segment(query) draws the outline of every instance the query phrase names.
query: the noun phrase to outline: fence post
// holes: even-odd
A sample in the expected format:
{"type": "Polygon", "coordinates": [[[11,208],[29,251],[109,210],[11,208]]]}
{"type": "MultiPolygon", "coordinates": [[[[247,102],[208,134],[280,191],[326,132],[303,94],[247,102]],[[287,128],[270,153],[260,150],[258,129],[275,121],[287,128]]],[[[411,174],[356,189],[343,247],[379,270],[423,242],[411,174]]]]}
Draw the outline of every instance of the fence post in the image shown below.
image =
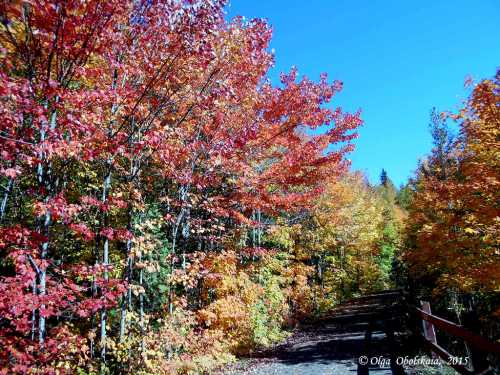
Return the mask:
{"type": "MultiPolygon", "coordinates": [[[[425,338],[432,343],[437,345],[437,341],[434,326],[433,324],[425,320],[422,320],[423,326],[423,330],[425,338]]],[[[425,313],[432,314],[430,306],[430,303],[426,301],[420,301],[420,302],[422,309],[425,313]]],[[[432,351],[432,357],[437,359],[437,355],[433,352],[432,351]]]]}

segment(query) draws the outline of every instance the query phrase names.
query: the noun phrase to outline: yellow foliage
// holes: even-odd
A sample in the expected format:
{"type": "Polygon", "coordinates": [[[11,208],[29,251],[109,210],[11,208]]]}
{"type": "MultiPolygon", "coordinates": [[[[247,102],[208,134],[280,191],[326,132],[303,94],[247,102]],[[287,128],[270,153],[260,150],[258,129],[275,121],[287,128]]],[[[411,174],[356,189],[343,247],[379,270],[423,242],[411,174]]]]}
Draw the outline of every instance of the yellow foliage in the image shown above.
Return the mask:
{"type": "Polygon", "coordinates": [[[476,86],[465,108],[454,118],[460,122],[460,136],[447,158],[454,162],[448,162],[445,168],[437,168],[441,161],[438,155],[431,155],[422,173],[417,176],[415,197],[408,220],[407,231],[410,242],[406,255],[406,260],[414,276],[431,278],[437,286],[435,291],[445,291],[451,287],[464,292],[498,292],[500,288],[500,219],[498,202],[500,202],[500,160],[499,156],[500,122],[500,73],[492,80],[485,80],[476,86]]]}

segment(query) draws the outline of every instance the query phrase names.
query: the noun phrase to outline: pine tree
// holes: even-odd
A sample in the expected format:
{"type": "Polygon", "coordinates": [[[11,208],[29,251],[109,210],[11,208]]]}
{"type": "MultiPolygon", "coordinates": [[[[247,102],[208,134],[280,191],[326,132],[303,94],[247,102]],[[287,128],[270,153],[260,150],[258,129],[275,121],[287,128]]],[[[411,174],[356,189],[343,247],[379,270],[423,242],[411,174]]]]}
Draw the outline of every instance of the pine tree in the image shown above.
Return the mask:
{"type": "Polygon", "coordinates": [[[388,175],[386,170],[384,169],[382,169],[380,176],[380,184],[383,186],[387,186],[388,179],[388,175]]]}

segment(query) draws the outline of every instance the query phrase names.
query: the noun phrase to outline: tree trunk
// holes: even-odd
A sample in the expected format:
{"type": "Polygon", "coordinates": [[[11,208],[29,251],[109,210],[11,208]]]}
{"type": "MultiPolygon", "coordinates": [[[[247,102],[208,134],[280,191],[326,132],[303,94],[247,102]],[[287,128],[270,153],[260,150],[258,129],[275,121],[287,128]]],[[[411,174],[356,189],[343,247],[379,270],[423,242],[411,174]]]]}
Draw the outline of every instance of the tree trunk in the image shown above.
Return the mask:
{"type": "MultiPolygon", "coordinates": [[[[54,195],[53,187],[51,181],[51,163],[48,164],[46,173],[44,173],[44,164],[46,161],[46,156],[42,151],[38,168],[37,175],[40,187],[44,187],[48,193],[45,199],[46,203],[50,197],[54,195]]],[[[48,209],[44,216],[43,222],[40,229],[40,233],[46,238],[45,242],[41,244],[40,259],[43,262],[47,257],[49,245],[49,233],[51,222],[51,214],[48,209]]],[[[38,334],[39,344],[43,346],[46,334],[46,320],[44,314],[45,306],[42,302],[39,309],[39,314],[38,334]]],[[[39,272],[38,276],[39,280],[38,291],[38,295],[43,299],[47,292],[46,289],[46,277],[47,269],[45,265],[41,264],[39,268],[39,272]]],[[[53,109],[50,117],[49,130],[55,130],[57,119],[57,112],[53,109]]],[[[46,135],[46,129],[42,127],[40,137],[40,142],[44,142],[46,135]]],[[[57,103],[57,96],[55,100],[57,103]]]]}
{"type": "MultiPolygon", "coordinates": [[[[145,331],[144,322],[144,294],[141,289],[139,296],[139,307],[140,309],[139,314],[139,318],[141,334],[141,351],[143,354],[144,350],[144,335],[145,331]]],[[[139,284],[142,288],[143,284],[143,272],[144,272],[143,268],[140,269],[139,280],[139,284]]],[[[139,256],[139,259],[142,263],[142,252],[139,256]]]]}
{"type": "MultiPolygon", "coordinates": [[[[35,340],[36,330],[36,309],[32,309],[32,313],[31,332],[31,340],[33,341],[35,340]]],[[[37,293],[37,276],[36,274],[33,278],[32,285],[32,291],[34,300],[37,293]]]]}
{"type": "Polygon", "coordinates": [[[257,220],[258,224],[257,233],[257,246],[261,248],[262,227],[261,229],[261,210],[259,209],[257,209],[257,220]]]}
{"type": "MultiPolygon", "coordinates": [[[[106,308],[103,308],[101,312],[100,324],[101,342],[101,358],[105,363],[106,359],[106,342],[107,334],[106,327],[107,313],[106,308]]],[[[111,184],[111,161],[108,159],[106,169],[107,167],[107,172],[103,182],[102,199],[101,199],[104,204],[107,200],[109,191],[111,184]]],[[[103,252],[102,263],[105,268],[104,273],[104,280],[107,282],[109,279],[109,275],[107,269],[108,264],[109,266],[109,238],[105,236],[103,244],[103,252]]],[[[105,213],[103,222],[106,228],[109,224],[108,215],[109,214],[105,213]]]]}
{"type": "MultiPolygon", "coordinates": [[[[39,311],[39,341],[40,345],[44,344],[46,332],[46,320],[44,314],[45,304],[41,303],[39,311]]],[[[43,298],[46,294],[46,274],[47,270],[45,266],[41,265],[40,269],[39,280],[38,292],[39,296],[43,298]]],[[[45,216],[44,224],[43,228],[43,232],[48,236],[49,227],[51,222],[51,216],[48,211],[45,216]]],[[[46,259],[48,250],[48,238],[47,241],[42,244],[40,257],[42,261],[46,259]]]]}
{"type": "MultiPolygon", "coordinates": [[[[177,232],[178,227],[176,224],[172,230],[172,249],[170,265],[170,271],[171,275],[174,273],[175,267],[176,242],[177,232]]],[[[173,290],[172,279],[169,284],[169,313],[172,314],[173,312],[173,290]]]]}
{"type": "Polygon", "coordinates": [[[13,178],[9,178],[9,180],[3,196],[2,201],[0,207],[0,222],[2,222],[4,218],[6,210],[8,199],[13,187],[13,178]]]}
{"type": "MultiPolygon", "coordinates": [[[[120,342],[123,342],[125,337],[126,323],[126,318],[127,312],[129,308],[130,303],[129,299],[130,291],[130,284],[132,276],[132,259],[131,254],[132,244],[132,240],[128,238],[126,247],[127,255],[127,267],[125,276],[125,280],[128,285],[126,290],[122,297],[121,311],[120,326],[120,342]]],[[[128,227],[131,231],[131,224],[130,221],[128,227]]]]}
{"type": "MultiPolygon", "coordinates": [[[[107,201],[110,188],[111,188],[112,164],[113,158],[109,156],[106,162],[106,174],[103,181],[103,187],[101,200],[104,204],[107,201]]],[[[106,340],[107,336],[106,327],[107,313],[106,308],[103,308],[101,312],[100,324],[101,332],[101,358],[105,364],[106,361],[106,340]]],[[[104,274],[104,280],[109,281],[109,275],[106,267],[109,265],[109,238],[105,237],[103,245],[103,252],[102,263],[105,267],[104,274]]],[[[108,139],[112,138],[113,124],[115,121],[114,117],[118,110],[118,105],[114,102],[111,108],[111,119],[108,128],[108,139]]],[[[112,90],[116,89],[118,78],[118,72],[115,68],[113,75],[113,80],[111,86],[112,90]]],[[[105,228],[109,225],[109,218],[107,212],[105,212],[103,220],[105,228]]]]}

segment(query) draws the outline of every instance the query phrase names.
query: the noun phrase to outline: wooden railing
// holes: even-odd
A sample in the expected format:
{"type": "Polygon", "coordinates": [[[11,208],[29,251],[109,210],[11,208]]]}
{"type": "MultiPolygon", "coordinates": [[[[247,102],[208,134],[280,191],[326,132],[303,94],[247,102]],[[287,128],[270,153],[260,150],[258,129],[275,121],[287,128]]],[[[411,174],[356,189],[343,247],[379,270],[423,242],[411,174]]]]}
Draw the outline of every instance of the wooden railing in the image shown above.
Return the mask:
{"type": "Polygon", "coordinates": [[[466,329],[461,326],[440,317],[433,315],[430,311],[429,303],[424,302],[421,309],[414,306],[414,310],[418,317],[422,319],[423,323],[423,333],[421,333],[425,346],[434,353],[441,357],[448,365],[452,367],[458,372],[465,375],[474,374],[486,374],[491,369],[487,368],[483,369],[477,368],[471,370],[470,365],[471,357],[465,361],[457,360],[457,357],[452,355],[438,344],[435,335],[434,328],[441,330],[450,335],[456,337],[463,339],[469,345],[484,354],[492,353],[500,356],[500,344],[489,340],[466,329]]]}

